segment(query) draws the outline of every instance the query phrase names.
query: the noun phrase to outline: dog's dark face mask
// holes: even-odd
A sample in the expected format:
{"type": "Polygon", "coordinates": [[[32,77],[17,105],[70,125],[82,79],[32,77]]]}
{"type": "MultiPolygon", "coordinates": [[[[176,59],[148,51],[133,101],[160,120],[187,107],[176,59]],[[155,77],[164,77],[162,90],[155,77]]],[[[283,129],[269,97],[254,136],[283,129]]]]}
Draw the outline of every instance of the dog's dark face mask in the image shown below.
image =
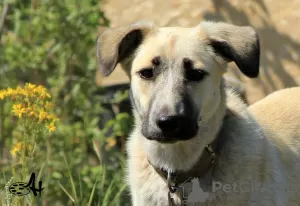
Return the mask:
{"type": "MultiPolygon", "coordinates": [[[[200,110],[195,103],[193,99],[190,95],[189,89],[190,86],[183,68],[179,68],[184,65],[176,61],[172,67],[168,67],[168,62],[164,62],[160,57],[156,57],[155,63],[156,63],[155,69],[142,71],[140,75],[143,81],[147,81],[148,86],[150,86],[152,91],[150,96],[147,100],[148,104],[146,109],[135,107],[138,111],[142,125],[142,131],[143,136],[150,140],[155,140],[162,143],[172,143],[178,141],[188,140],[194,137],[197,133],[200,110]]],[[[134,106],[142,104],[139,99],[135,100],[131,94],[131,100],[134,106]]]]}

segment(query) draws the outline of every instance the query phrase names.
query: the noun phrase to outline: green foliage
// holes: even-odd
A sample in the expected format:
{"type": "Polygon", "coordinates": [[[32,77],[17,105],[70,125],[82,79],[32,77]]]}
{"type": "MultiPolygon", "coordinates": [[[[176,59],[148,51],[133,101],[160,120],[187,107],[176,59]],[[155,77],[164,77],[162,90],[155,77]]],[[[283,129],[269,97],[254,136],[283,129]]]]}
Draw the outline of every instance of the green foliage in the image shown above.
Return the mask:
{"type": "MultiPolygon", "coordinates": [[[[9,9],[5,19],[4,26],[0,30],[1,45],[0,50],[0,89],[17,86],[26,82],[43,85],[48,88],[52,96],[53,102],[56,106],[54,109],[56,114],[60,119],[56,132],[45,142],[39,142],[38,146],[48,152],[39,154],[41,162],[37,162],[37,168],[41,169],[43,157],[48,158],[47,165],[40,171],[31,171],[39,173],[45,187],[40,204],[54,205],[58,203],[65,205],[129,205],[123,171],[124,167],[124,155],[115,147],[109,151],[109,156],[103,157],[107,152],[104,148],[106,141],[106,131],[112,130],[112,137],[127,136],[132,121],[128,113],[117,113],[116,118],[108,122],[103,131],[99,129],[99,118],[104,109],[101,105],[102,97],[96,94],[99,89],[95,84],[95,74],[97,67],[95,51],[95,44],[99,26],[108,26],[108,22],[100,8],[101,2],[97,0],[82,1],[78,0],[25,0],[19,1],[11,0],[2,2],[0,12],[2,14],[7,3],[9,9]]],[[[17,132],[8,104],[0,100],[0,140],[1,152],[1,159],[0,166],[5,176],[9,181],[11,174],[9,169],[10,157],[9,151],[17,132]]],[[[128,97],[128,93],[117,94],[112,103],[117,108],[119,103],[128,97]]],[[[0,178],[0,185],[5,185],[5,181],[0,178]]]]}

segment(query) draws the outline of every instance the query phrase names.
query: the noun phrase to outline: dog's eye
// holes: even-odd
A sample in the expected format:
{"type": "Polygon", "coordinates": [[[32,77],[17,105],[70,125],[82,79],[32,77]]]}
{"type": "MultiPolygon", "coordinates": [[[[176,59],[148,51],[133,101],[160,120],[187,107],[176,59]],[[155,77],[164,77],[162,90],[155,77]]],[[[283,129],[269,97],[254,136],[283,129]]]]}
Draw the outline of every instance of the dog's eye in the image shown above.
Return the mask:
{"type": "Polygon", "coordinates": [[[152,79],[154,76],[154,72],[152,68],[148,68],[144,69],[140,71],[139,72],[140,77],[144,79],[152,79]]]}
{"type": "Polygon", "coordinates": [[[190,81],[193,81],[198,82],[202,80],[208,73],[206,71],[197,69],[198,70],[194,69],[191,69],[193,70],[187,70],[186,73],[186,79],[190,81]]]}

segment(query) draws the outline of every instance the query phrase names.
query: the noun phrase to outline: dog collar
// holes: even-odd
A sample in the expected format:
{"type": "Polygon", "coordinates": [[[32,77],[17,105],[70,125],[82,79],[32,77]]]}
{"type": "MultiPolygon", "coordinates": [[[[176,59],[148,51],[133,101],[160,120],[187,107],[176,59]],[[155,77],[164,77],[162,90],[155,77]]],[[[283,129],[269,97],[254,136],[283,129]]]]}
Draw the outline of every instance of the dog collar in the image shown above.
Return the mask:
{"type": "Polygon", "coordinates": [[[169,190],[168,193],[168,198],[169,206],[174,206],[175,204],[174,200],[171,196],[172,193],[173,195],[176,191],[177,192],[179,196],[181,204],[179,205],[184,205],[184,202],[183,191],[181,187],[179,187],[180,185],[194,177],[198,177],[198,178],[203,176],[207,173],[210,168],[211,170],[216,161],[216,154],[213,147],[214,144],[210,144],[205,147],[205,150],[201,156],[196,164],[190,170],[186,171],[182,171],[168,172],[166,169],[162,168],[158,168],[152,165],[148,159],[149,163],[161,177],[167,180],[167,185],[169,190]]]}
{"type": "Polygon", "coordinates": [[[175,187],[186,181],[188,179],[194,177],[200,177],[204,176],[209,169],[212,168],[216,161],[216,154],[214,149],[212,145],[210,144],[205,147],[205,150],[201,156],[198,161],[190,170],[186,171],[181,171],[169,172],[164,168],[160,168],[154,167],[148,159],[149,164],[152,166],[159,175],[168,181],[168,186],[171,191],[173,190],[172,187],[175,187]]]}

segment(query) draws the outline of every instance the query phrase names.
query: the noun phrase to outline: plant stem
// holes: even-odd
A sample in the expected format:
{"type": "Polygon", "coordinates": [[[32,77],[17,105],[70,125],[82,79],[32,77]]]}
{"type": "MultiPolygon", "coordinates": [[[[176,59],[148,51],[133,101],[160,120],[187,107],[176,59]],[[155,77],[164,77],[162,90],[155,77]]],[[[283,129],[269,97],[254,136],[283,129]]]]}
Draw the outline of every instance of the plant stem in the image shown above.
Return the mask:
{"type": "Polygon", "coordinates": [[[8,3],[5,3],[3,9],[2,14],[0,20],[0,39],[1,37],[2,32],[4,25],[4,24],[8,11],[9,8],[8,3]]]}
{"type": "Polygon", "coordinates": [[[5,105],[4,101],[0,101],[0,146],[2,153],[0,154],[1,159],[4,159],[1,157],[4,157],[4,150],[5,144],[4,146],[5,141],[4,132],[4,121],[5,117],[4,110],[4,103],[5,105]]]}

